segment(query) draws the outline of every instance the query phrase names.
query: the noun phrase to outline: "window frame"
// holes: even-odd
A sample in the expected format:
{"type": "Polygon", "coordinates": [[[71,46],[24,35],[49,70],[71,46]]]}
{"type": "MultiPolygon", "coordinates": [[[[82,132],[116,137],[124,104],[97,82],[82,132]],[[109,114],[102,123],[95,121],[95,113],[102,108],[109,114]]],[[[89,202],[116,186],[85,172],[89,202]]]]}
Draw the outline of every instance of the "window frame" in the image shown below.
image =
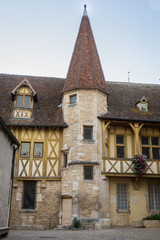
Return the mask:
{"type": "Polygon", "coordinates": [[[31,107],[32,98],[31,95],[23,93],[24,94],[18,94],[16,95],[15,108],[19,108],[22,109],[20,108],[26,109],[30,109],[31,107]],[[25,101],[26,97],[30,97],[30,102],[29,107],[25,107],[25,101]],[[22,102],[21,106],[17,106],[17,102],[18,96],[22,96],[22,102]]]}
{"type": "MultiPolygon", "coordinates": [[[[129,199],[129,184],[125,182],[119,182],[121,183],[117,183],[116,186],[116,191],[117,203],[116,201],[117,207],[116,208],[118,213],[120,213],[124,212],[125,213],[130,212],[129,199]],[[126,187],[126,196],[127,204],[127,208],[126,208],[122,209],[124,208],[119,208],[118,200],[119,200],[118,195],[119,197],[118,186],[119,185],[125,185],[126,187]]],[[[123,197],[122,199],[122,195],[120,192],[120,196],[121,200],[120,201],[122,201],[123,197]]]]}
{"type": "Polygon", "coordinates": [[[74,95],[70,95],[69,98],[70,105],[76,104],[77,102],[77,94],[72,94],[74,95]],[[76,100],[72,102],[73,99],[74,99],[76,100]]]}
{"type": "Polygon", "coordinates": [[[94,179],[94,170],[92,165],[84,165],[83,168],[83,179],[86,181],[93,181],[94,179]],[[91,169],[91,178],[86,178],[86,171],[87,169],[91,169]]]}
{"type": "Polygon", "coordinates": [[[83,125],[83,140],[85,141],[92,142],[93,140],[93,126],[89,125],[83,125]],[[91,138],[86,138],[85,135],[85,130],[86,128],[91,129],[91,138]]]}
{"type": "Polygon", "coordinates": [[[121,159],[125,158],[126,155],[125,150],[125,135],[120,134],[116,134],[115,136],[116,148],[116,157],[121,159]],[[118,154],[118,150],[117,152],[118,148],[119,147],[123,147],[124,151],[123,149],[124,153],[124,156],[123,157],[119,157],[118,154]],[[123,137],[123,143],[117,143],[117,137],[123,137]]]}
{"type": "Polygon", "coordinates": [[[33,158],[43,158],[43,153],[44,143],[42,142],[34,142],[33,154],[33,158]],[[42,155],[40,156],[35,156],[35,144],[42,144],[42,155]]]}
{"type": "Polygon", "coordinates": [[[26,141],[28,142],[22,141],[21,144],[21,149],[20,156],[24,158],[26,158],[30,157],[30,152],[31,146],[31,142],[26,141]],[[22,153],[22,147],[23,143],[28,143],[29,145],[29,155],[27,156],[23,156],[22,153]]]}
{"type": "MultiPolygon", "coordinates": [[[[36,208],[36,201],[37,185],[37,181],[23,181],[23,191],[22,206],[22,210],[27,211],[34,211],[36,208]],[[33,190],[32,194],[33,193],[34,194],[33,199],[32,206],[34,207],[27,207],[26,204],[25,199],[27,199],[26,192],[27,192],[26,188],[27,190],[27,184],[30,185],[28,184],[32,184],[34,185],[33,190]]],[[[27,194],[31,196],[31,194],[29,193],[27,194]]]]}
{"type": "Polygon", "coordinates": [[[148,159],[156,160],[160,160],[160,138],[159,136],[145,135],[141,135],[141,150],[143,155],[143,148],[149,148],[149,157],[148,159]],[[153,149],[159,149],[159,158],[153,158],[153,149]],[[148,144],[142,144],[142,139],[143,137],[147,137],[148,139],[148,144]],[[153,143],[153,138],[158,138],[158,145],[154,144],[153,143]]]}
{"type": "Polygon", "coordinates": [[[148,182],[148,187],[147,185],[148,191],[148,208],[150,212],[158,212],[160,211],[160,197],[159,197],[158,201],[159,199],[158,203],[159,207],[157,210],[156,207],[156,196],[155,185],[159,185],[159,195],[160,193],[160,183],[159,181],[157,182],[148,182]],[[149,185],[152,185],[153,193],[153,196],[150,196],[151,193],[152,194],[149,189],[149,185]],[[152,202],[154,207],[155,208],[151,208],[152,202]],[[152,197],[152,201],[151,199],[152,197]]]}

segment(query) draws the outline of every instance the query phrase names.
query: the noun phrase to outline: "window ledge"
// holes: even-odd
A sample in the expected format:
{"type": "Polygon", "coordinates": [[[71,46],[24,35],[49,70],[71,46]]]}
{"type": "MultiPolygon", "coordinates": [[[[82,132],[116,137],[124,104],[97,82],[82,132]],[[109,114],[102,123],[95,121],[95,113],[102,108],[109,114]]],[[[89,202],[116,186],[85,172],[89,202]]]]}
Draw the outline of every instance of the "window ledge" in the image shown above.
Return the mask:
{"type": "Polygon", "coordinates": [[[127,210],[123,209],[117,209],[117,213],[130,213],[130,210],[129,210],[125,209],[127,210]]]}
{"type": "Polygon", "coordinates": [[[34,213],[35,212],[36,214],[37,210],[38,209],[22,209],[18,212],[27,212],[25,213],[30,212],[34,213]]]}
{"type": "Polygon", "coordinates": [[[91,140],[83,139],[84,144],[85,143],[94,144],[95,142],[95,140],[91,140]]]}
{"type": "Polygon", "coordinates": [[[69,104],[68,107],[71,107],[77,105],[77,103],[71,103],[73,104],[69,104]]]}

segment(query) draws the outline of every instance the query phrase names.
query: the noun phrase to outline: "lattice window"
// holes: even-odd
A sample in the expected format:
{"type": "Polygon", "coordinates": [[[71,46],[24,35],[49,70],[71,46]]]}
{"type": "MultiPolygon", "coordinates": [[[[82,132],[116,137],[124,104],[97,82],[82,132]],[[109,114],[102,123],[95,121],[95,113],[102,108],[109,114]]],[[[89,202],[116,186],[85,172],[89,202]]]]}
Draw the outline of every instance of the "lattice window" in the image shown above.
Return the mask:
{"type": "Polygon", "coordinates": [[[41,157],[39,158],[43,157],[43,143],[34,143],[34,157],[41,157]]]}
{"type": "Polygon", "coordinates": [[[93,140],[93,126],[84,126],[83,129],[83,136],[84,140],[88,140],[89,141],[93,140]]]}
{"type": "Polygon", "coordinates": [[[142,150],[142,154],[145,154],[146,155],[148,159],[160,159],[160,139],[159,137],[143,136],[141,138],[142,150]]]}
{"type": "Polygon", "coordinates": [[[152,210],[160,210],[160,184],[158,183],[153,183],[155,184],[149,183],[148,185],[148,189],[149,205],[149,209],[152,210]]]}
{"type": "Polygon", "coordinates": [[[23,198],[23,204],[22,208],[25,209],[35,209],[35,205],[36,191],[36,181],[24,181],[24,185],[23,198]]]}
{"type": "Polygon", "coordinates": [[[125,183],[121,183],[117,184],[117,210],[119,211],[123,211],[124,209],[124,211],[128,210],[128,199],[127,188],[127,184],[125,183]]]}
{"type": "Polygon", "coordinates": [[[22,142],[21,145],[21,157],[29,157],[30,155],[30,143],[28,142],[22,142]]]}
{"type": "Polygon", "coordinates": [[[84,166],[84,180],[93,180],[93,166],[84,166]]]}
{"type": "Polygon", "coordinates": [[[125,156],[125,149],[124,140],[124,136],[122,135],[117,135],[116,138],[116,146],[117,154],[117,158],[124,158],[125,156]]]}

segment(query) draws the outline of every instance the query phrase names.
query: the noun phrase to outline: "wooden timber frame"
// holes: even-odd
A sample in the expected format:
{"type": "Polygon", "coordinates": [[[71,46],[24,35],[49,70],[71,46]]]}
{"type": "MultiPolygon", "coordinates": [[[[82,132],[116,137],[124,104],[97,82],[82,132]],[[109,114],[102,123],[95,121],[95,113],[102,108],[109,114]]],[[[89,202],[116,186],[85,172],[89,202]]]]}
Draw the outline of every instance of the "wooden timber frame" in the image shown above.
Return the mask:
{"type": "MultiPolygon", "coordinates": [[[[106,142],[106,130],[107,132],[109,125],[110,127],[115,126],[117,127],[122,126],[127,126],[127,125],[132,129],[134,138],[133,145],[133,155],[139,153],[141,153],[141,151],[140,132],[143,127],[150,128],[154,129],[155,128],[159,129],[158,136],[160,139],[160,124],[158,123],[149,123],[121,121],[112,120],[108,121],[104,120],[102,122],[102,152],[103,166],[103,170],[102,174],[105,175],[110,176],[137,177],[137,176],[134,171],[132,165],[132,158],[126,158],[126,157],[121,159],[116,157],[112,157],[111,158],[110,153],[106,156],[106,145],[108,145],[108,142],[106,142]],[[105,165],[108,164],[107,166],[105,165]]],[[[160,177],[160,160],[158,159],[148,159],[147,162],[147,169],[145,174],[143,174],[143,177],[151,177],[155,178],[160,177]]]]}
{"type": "Polygon", "coordinates": [[[25,157],[25,158],[21,156],[21,147],[19,152],[16,153],[16,157],[14,177],[15,180],[40,180],[45,181],[49,180],[56,181],[61,181],[61,173],[62,155],[61,151],[62,147],[62,129],[55,127],[23,127],[17,126],[19,127],[11,127],[11,130],[20,142],[30,142],[30,153],[29,157],[25,157]],[[42,157],[34,157],[34,143],[43,143],[43,153],[42,157]]]}

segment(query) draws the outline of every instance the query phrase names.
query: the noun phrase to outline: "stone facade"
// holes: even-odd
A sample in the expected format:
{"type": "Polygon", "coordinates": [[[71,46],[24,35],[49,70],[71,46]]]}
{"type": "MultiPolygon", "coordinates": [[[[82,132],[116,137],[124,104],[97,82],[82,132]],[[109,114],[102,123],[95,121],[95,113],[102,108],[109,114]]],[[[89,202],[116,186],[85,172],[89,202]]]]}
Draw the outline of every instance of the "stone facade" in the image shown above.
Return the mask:
{"type": "Polygon", "coordinates": [[[14,187],[12,203],[11,228],[16,229],[42,229],[40,230],[52,228],[58,225],[59,223],[59,216],[61,193],[61,182],[59,181],[37,181],[36,192],[36,202],[35,206],[36,206],[34,210],[23,210],[22,208],[23,194],[23,181],[19,181],[14,183],[14,187]]]}

